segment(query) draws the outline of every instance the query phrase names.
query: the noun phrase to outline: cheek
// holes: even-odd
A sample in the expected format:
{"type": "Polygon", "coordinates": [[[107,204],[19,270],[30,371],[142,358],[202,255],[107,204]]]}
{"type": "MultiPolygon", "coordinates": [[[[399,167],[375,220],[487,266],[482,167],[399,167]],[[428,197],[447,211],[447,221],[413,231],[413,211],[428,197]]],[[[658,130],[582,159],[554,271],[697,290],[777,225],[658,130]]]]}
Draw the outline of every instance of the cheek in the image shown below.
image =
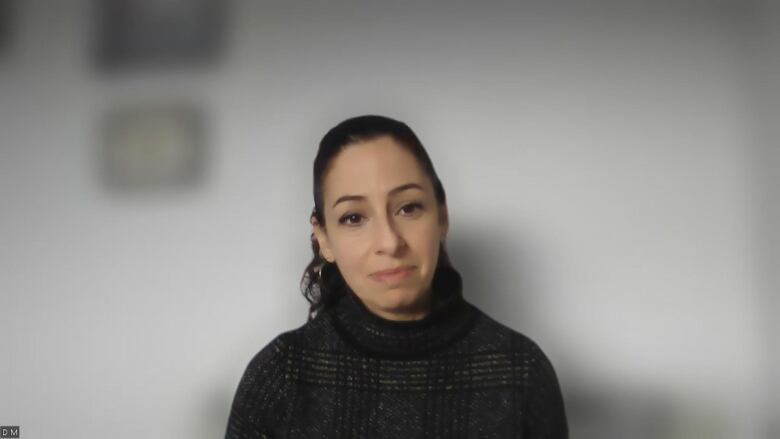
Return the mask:
{"type": "Polygon", "coordinates": [[[429,265],[434,265],[435,267],[440,241],[440,229],[434,224],[423,227],[420,227],[411,234],[412,239],[409,240],[414,242],[409,244],[413,246],[413,247],[417,257],[420,258],[420,262],[429,265]]]}
{"type": "Polygon", "coordinates": [[[334,253],[342,273],[346,276],[354,273],[358,273],[363,270],[363,266],[366,256],[367,246],[365,240],[358,237],[350,237],[348,238],[339,240],[338,244],[334,249],[334,253]]]}

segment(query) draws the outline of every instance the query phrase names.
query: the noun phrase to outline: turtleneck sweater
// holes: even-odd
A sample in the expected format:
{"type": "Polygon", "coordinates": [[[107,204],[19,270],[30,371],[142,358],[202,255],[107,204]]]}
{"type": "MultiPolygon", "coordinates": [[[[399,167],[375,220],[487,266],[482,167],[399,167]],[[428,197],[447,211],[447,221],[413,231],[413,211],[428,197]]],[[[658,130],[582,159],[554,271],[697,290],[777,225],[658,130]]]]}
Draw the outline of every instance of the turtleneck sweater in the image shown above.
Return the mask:
{"type": "Polygon", "coordinates": [[[568,438],[568,428],[561,391],[552,364],[537,344],[526,336],[496,321],[464,299],[459,290],[437,296],[431,311],[421,320],[392,321],[372,313],[355,293],[349,290],[338,302],[298,328],[278,335],[252,358],[239,382],[232,404],[225,437],[229,439],[284,438],[516,438],[553,439],[568,438]]]}

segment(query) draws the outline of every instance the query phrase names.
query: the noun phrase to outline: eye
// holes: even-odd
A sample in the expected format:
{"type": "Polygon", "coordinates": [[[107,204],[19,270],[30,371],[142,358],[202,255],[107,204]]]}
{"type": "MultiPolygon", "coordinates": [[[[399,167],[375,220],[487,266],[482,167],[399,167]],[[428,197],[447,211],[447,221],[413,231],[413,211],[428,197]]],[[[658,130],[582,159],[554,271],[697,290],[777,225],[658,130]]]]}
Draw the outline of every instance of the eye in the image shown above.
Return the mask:
{"type": "Polygon", "coordinates": [[[358,221],[363,217],[359,214],[346,214],[339,219],[339,223],[351,226],[358,225],[358,221]]]}
{"type": "Polygon", "coordinates": [[[405,213],[409,215],[416,213],[418,210],[422,210],[423,207],[421,203],[415,202],[403,206],[400,210],[400,212],[405,213]]]}

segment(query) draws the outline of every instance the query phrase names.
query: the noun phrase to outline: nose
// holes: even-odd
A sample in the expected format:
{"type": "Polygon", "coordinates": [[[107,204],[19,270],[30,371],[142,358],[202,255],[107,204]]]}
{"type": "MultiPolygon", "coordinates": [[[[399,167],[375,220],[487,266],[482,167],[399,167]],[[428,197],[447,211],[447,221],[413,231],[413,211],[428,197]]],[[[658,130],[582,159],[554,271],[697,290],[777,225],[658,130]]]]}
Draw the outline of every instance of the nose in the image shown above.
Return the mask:
{"type": "Polygon", "coordinates": [[[377,253],[380,254],[395,255],[406,243],[400,233],[396,230],[396,226],[391,219],[384,218],[376,221],[375,240],[375,248],[377,253]]]}

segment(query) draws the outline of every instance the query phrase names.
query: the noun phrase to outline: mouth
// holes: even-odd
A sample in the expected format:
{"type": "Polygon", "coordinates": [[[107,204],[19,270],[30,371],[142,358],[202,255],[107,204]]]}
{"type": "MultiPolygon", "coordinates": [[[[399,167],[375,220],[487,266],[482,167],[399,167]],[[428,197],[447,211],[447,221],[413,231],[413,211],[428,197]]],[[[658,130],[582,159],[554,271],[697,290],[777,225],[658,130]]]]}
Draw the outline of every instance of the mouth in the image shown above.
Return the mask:
{"type": "Polygon", "coordinates": [[[414,267],[412,266],[408,266],[404,267],[401,267],[394,269],[375,272],[370,275],[374,280],[384,283],[396,283],[401,281],[405,279],[410,276],[413,271],[414,267]]]}

